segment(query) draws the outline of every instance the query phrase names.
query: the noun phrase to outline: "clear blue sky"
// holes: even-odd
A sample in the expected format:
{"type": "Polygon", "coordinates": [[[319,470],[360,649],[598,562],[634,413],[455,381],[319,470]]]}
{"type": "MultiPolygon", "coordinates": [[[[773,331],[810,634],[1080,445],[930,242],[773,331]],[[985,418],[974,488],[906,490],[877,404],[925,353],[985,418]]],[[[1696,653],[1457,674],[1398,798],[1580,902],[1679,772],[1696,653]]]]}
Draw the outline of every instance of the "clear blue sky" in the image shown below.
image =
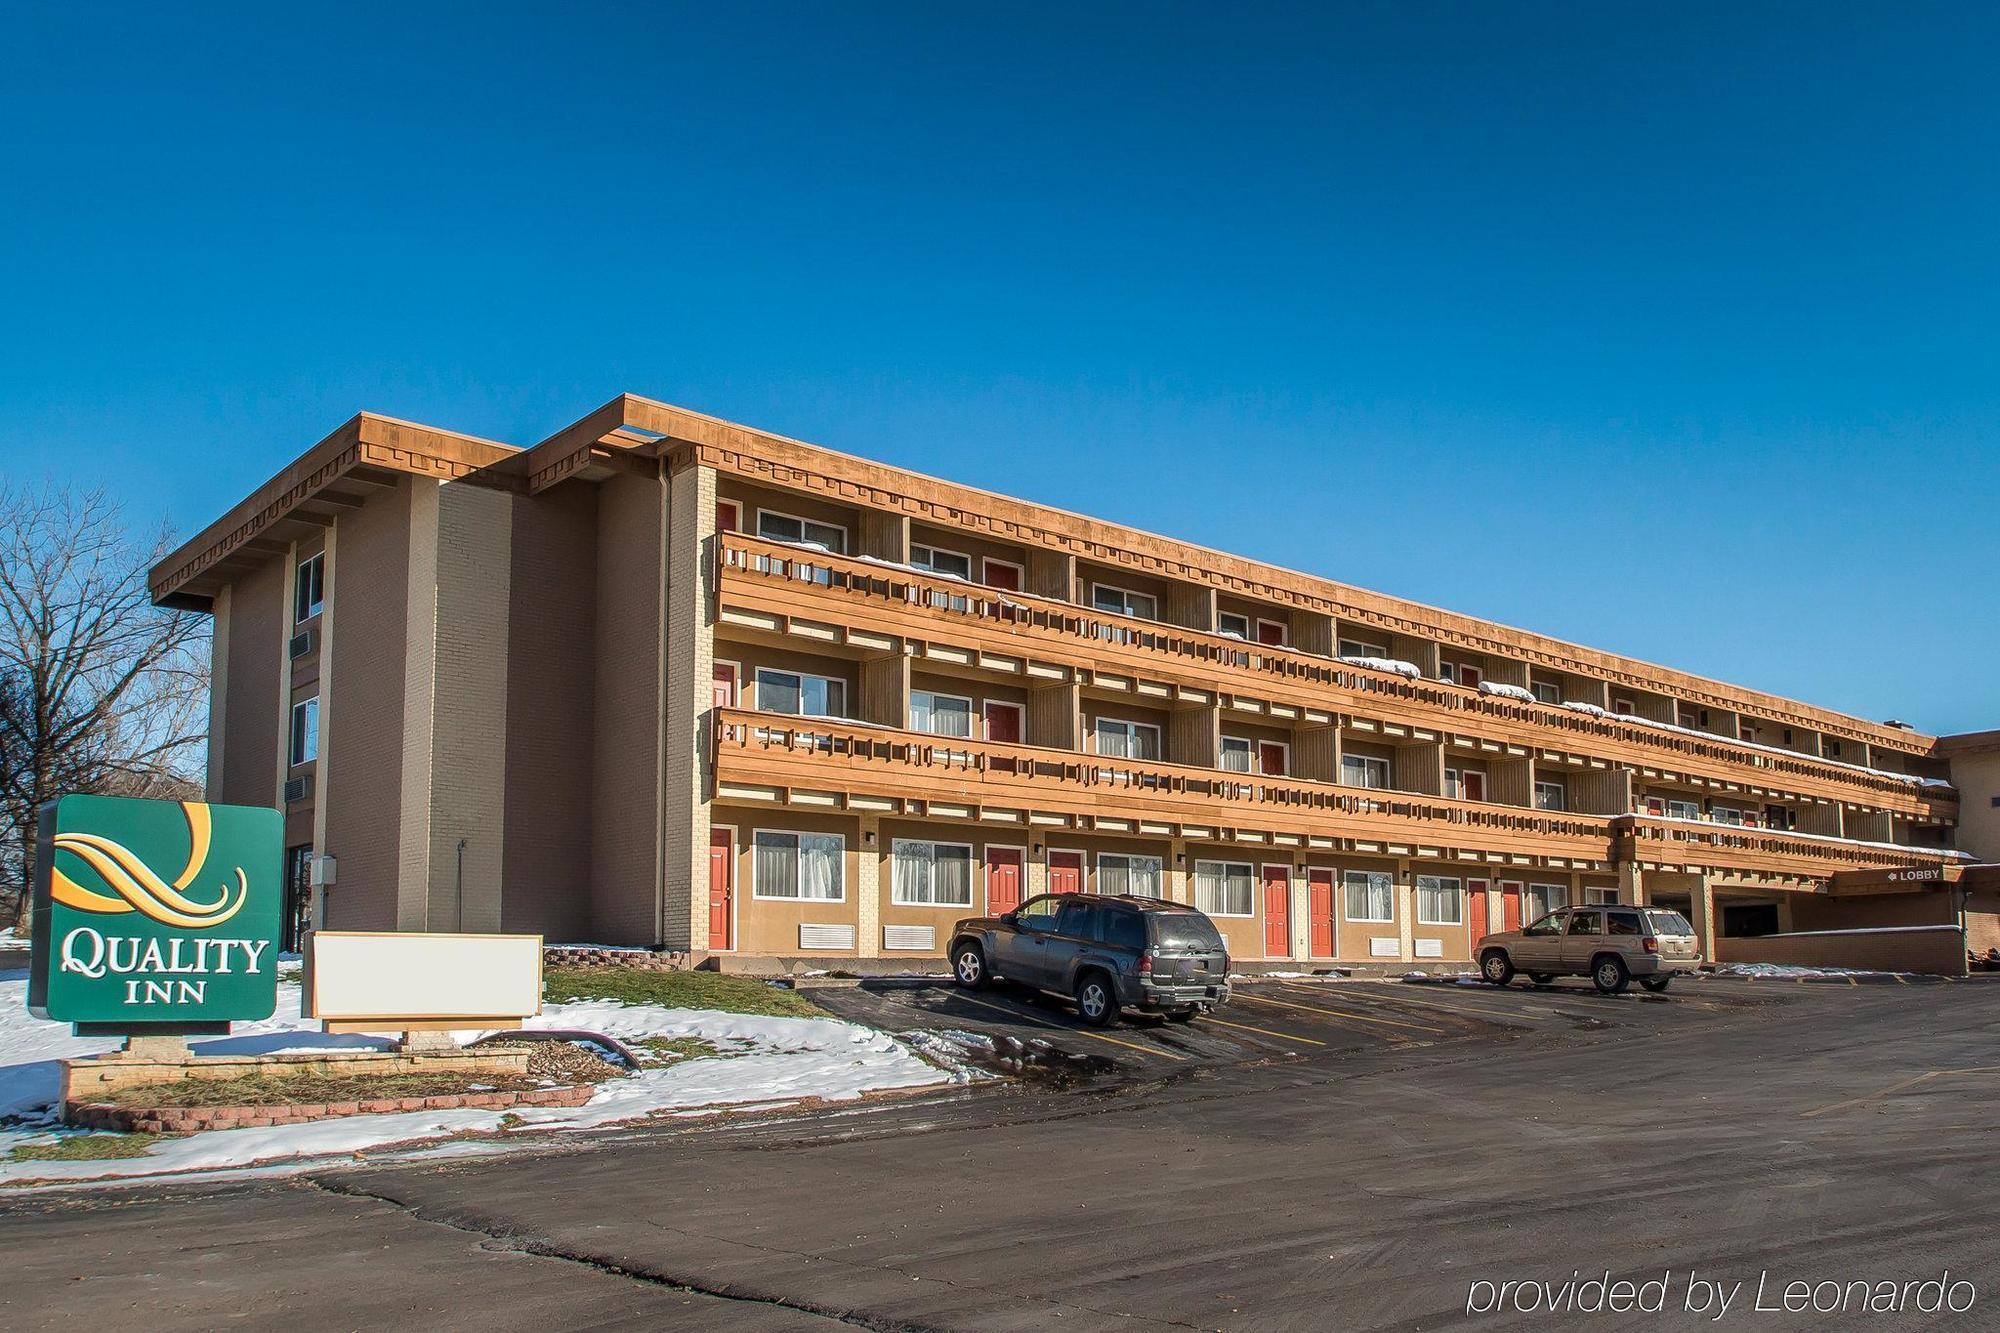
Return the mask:
{"type": "Polygon", "coordinates": [[[1999,12],[1991,5],[1453,5],[600,8],[561,6],[20,7],[0,56],[0,471],[104,482],[140,517],[194,530],[361,407],[526,444],[627,390],[823,443],[1877,718],[1943,731],[2000,726],[2000,423],[1999,12]]]}

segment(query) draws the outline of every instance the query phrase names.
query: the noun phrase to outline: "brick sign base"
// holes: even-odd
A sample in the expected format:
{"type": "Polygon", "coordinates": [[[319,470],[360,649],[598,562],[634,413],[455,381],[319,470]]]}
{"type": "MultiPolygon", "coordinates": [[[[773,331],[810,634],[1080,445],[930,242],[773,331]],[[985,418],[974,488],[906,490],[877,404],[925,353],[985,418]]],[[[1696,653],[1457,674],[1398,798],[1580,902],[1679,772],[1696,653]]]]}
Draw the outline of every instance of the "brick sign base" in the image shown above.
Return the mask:
{"type": "Polygon", "coordinates": [[[587,1103],[596,1090],[594,1086],[582,1085],[511,1091],[474,1092],[436,1096],[368,1099],[337,1103],[280,1103],[248,1106],[182,1107],[169,1106],[131,1107],[102,1103],[78,1103],[69,1108],[69,1124],[111,1132],[180,1134],[211,1130],[288,1125],[355,1115],[450,1109],[500,1110],[515,1107],[576,1107],[587,1103]]]}

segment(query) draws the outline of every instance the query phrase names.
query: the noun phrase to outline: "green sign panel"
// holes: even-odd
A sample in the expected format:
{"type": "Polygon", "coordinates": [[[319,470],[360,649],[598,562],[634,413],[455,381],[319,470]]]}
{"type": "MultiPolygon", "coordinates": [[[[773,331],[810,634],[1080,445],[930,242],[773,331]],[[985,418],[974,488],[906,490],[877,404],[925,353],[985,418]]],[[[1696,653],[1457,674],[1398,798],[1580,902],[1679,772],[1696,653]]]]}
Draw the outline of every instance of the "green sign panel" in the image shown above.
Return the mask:
{"type": "Polygon", "coordinates": [[[282,818],[276,809],[71,794],[43,808],[40,819],[28,1004],[36,1016],[111,1031],[169,1031],[266,1018],[273,1014],[282,901],[282,818]]]}

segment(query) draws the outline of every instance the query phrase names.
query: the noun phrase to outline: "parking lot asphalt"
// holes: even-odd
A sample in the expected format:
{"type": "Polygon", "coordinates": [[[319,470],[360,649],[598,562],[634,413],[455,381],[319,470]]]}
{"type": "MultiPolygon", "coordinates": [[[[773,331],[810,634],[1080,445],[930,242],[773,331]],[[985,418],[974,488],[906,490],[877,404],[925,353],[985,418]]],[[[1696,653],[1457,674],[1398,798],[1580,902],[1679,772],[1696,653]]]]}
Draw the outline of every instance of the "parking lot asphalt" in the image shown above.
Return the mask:
{"type": "Polygon", "coordinates": [[[2000,1079],[2000,985],[1857,988],[1709,980],[1656,996],[1601,997],[1578,984],[1512,988],[1274,979],[1246,985],[1219,1018],[1187,1027],[1138,1022],[1088,1034],[1064,1003],[1004,989],[965,995],[941,985],[877,983],[818,994],[830,1009],[896,1030],[961,1033],[962,1049],[1047,1046],[1019,1077],[941,1094],[612,1134],[536,1155],[335,1170],[223,1188],[21,1198],[0,1205],[11,1275],[0,1289],[0,1326],[58,1327],[84,1308],[165,1329],[272,1324],[289,1311],[340,1327],[685,1327],[1164,1328],[1706,1327],[1789,1318],[1750,1310],[1760,1273],[1771,1295],[1786,1281],[1921,1281],[1945,1270],[1976,1285],[1977,1304],[1959,1316],[1905,1312],[1832,1321],[1843,1326],[1990,1328],[2000,1291],[2000,1243],[1991,1224],[2000,1160],[1989,1126],[2000,1079]],[[1477,1282],[1562,1281],[1606,1273],[1640,1282],[1665,1278],[1667,1311],[1577,1316],[1466,1312],[1477,1282]],[[1689,1279],[1745,1283],[1724,1320],[1684,1308],[1689,1279]]]}

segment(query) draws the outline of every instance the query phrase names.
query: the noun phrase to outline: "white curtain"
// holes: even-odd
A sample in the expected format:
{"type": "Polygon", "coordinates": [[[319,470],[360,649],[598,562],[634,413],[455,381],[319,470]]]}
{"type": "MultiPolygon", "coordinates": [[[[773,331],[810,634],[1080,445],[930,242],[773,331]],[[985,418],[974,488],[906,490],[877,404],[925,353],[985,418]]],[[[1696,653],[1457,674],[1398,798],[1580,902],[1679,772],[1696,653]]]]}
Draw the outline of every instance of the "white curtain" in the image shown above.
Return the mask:
{"type": "Polygon", "coordinates": [[[1252,914],[1253,896],[1253,877],[1249,865],[1230,863],[1197,862],[1194,904],[1202,911],[1216,915],[1248,916],[1252,914]]]}
{"type": "Polygon", "coordinates": [[[972,882],[970,849],[961,847],[934,848],[933,877],[934,902],[944,905],[970,906],[972,901],[972,882]]]}
{"type": "Polygon", "coordinates": [[[1385,921],[1393,919],[1393,893],[1391,877],[1388,872],[1348,872],[1345,877],[1347,916],[1352,920],[1385,921]]]}
{"type": "Polygon", "coordinates": [[[898,841],[894,848],[894,900],[899,903],[914,904],[926,904],[932,901],[930,894],[931,874],[934,864],[935,850],[933,844],[925,842],[898,841]]]}
{"type": "Polygon", "coordinates": [[[1418,876],[1419,920],[1424,924],[1445,925],[1461,924],[1460,887],[1458,880],[1427,876],[1418,876]]]}
{"type": "Polygon", "coordinates": [[[799,896],[796,840],[791,834],[761,834],[756,835],[753,888],[758,896],[769,897],[795,898],[799,896]]]}
{"type": "Polygon", "coordinates": [[[843,898],[842,867],[843,840],[837,836],[818,834],[806,834],[799,837],[798,876],[799,896],[805,899],[831,901],[843,898]]]}

